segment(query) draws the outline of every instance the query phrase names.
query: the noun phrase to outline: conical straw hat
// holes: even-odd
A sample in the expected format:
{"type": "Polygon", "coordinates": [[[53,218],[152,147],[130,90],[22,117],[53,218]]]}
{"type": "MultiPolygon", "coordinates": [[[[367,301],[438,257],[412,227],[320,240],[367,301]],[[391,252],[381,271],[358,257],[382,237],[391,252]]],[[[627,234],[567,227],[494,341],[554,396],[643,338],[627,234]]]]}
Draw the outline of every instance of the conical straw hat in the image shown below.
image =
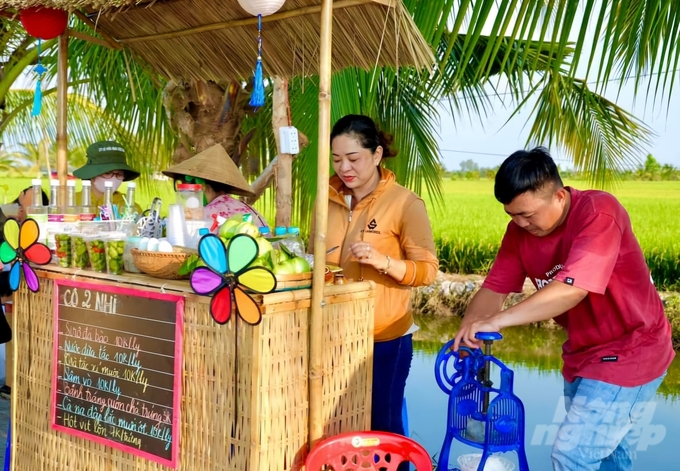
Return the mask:
{"type": "Polygon", "coordinates": [[[190,176],[225,184],[233,188],[230,193],[245,196],[255,196],[249,184],[221,144],[217,144],[176,165],[161,173],[171,178],[180,179],[184,176],[190,176]]]}

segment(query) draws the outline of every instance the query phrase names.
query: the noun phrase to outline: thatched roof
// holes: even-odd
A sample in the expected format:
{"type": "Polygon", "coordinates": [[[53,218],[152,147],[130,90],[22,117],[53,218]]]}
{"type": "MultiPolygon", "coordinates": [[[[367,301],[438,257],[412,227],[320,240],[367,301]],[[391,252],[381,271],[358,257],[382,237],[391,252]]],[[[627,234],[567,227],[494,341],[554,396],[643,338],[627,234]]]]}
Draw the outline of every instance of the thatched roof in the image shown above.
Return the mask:
{"type": "MultiPolygon", "coordinates": [[[[0,5],[24,6],[37,4],[66,7],[85,7],[85,11],[101,30],[133,50],[168,78],[213,80],[240,79],[252,76],[257,55],[257,20],[242,9],[236,0],[173,0],[126,4],[120,0],[0,0],[0,5]]],[[[336,71],[352,65],[368,69],[376,65],[414,65],[420,67],[430,67],[434,61],[432,52],[400,0],[340,0],[334,2],[332,64],[336,71]]],[[[318,73],[321,0],[287,0],[279,12],[263,19],[263,62],[265,75],[291,76],[318,73]]]]}

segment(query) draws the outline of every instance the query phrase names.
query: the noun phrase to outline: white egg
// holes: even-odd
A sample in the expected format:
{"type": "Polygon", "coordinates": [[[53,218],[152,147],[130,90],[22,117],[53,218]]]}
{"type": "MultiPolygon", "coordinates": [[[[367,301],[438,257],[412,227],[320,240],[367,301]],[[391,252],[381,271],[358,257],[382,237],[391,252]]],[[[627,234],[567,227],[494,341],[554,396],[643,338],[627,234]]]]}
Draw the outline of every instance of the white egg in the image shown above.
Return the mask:
{"type": "Polygon", "coordinates": [[[154,238],[150,238],[147,245],[147,250],[150,251],[154,252],[158,250],[159,243],[158,239],[154,238]]]}
{"type": "Polygon", "coordinates": [[[173,248],[171,244],[166,240],[160,241],[160,242],[158,246],[158,251],[160,252],[171,253],[173,252],[173,248]]]}
{"type": "Polygon", "coordinates": [[[186,208],[190,209],[194,209],[199,207],[200,206],[200,202],[198,198],[192,196],[192,197],[187,198],[186,202],[185,203],[186,208]]]}
{"type": "Polygon", "coordinates": [[[146,251],[148,246],[149,238],[147,237],[143,237],[140,241],[138,245],[138,249],[144,251],[146,251]]]}

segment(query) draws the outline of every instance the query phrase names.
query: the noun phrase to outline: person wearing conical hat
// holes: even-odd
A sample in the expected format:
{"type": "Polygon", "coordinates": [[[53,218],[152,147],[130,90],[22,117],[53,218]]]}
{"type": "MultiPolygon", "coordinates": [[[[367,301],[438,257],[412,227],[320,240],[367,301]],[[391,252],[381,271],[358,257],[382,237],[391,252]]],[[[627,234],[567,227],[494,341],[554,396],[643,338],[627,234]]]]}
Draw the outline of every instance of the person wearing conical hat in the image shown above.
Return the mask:
{"type": "Polygon", "coordinates": [[[172,167],[162,173],[178,182],[192,182],[203,185],[205,201],[205,219],[210,220],[215,220],[219,217],[226,219],[238,214],[252,214],[254,224],[261,227],[269,226],[264,217],[248,204],[229,195],[255,196],[247,181],[229,155],[219,143],[172,167]]]}
{"type": "MultiPolygon", "coordinates": [[[[121,193],[117,191],[123,182],[131,181],[139,177],[140,173],[132,169],[127,163],[125,150],[120,144],[114,141],[98,141],[88,147],[86,152],[87,158],[86,164],[72,173],[81,180],[91,180],[91,204],[98,207],[104,205],[105,183],[109,180],[113,185],[112,204],[118,206],[119,213],[122,214],[125,208],[125,202],[121,193]]],[[[82,192],[77,192],[76,197],[76,205],[80,205],[82,200],[82,192]]],[[[140,216],[142,212],[141,207],[135,202],[135,210],[140,216]]]]}

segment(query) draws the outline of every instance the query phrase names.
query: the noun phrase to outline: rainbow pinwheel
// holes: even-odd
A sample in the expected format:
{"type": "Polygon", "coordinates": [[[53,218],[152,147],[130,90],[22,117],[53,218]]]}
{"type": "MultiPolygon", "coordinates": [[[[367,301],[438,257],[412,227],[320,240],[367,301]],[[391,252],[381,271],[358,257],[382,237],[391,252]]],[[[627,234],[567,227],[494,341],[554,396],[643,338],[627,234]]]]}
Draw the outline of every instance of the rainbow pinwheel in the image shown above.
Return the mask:
{"type": "Polygon", "coordinates": [[[47,246],[37,241],[40,233],[38,224],[32,219],[28,219],[19,225],[15,219],[8,219],[5,224],[3,230],[5,240],[0,247],[0,261],[4,264],[12,264],[9,277],[9,283],[11,291],[16,291],[19,287],[21,275],[21,267],[23,267],[24,278],[29,289],[33,292],[37,292],[39,288],[39,282],[36,274],[28,262],[40,265],[48,264],[51,260],[51,253],[47,246]]]}
{"type": "Polygon", "coordinates": [[[245,289],[262,294],[270,293],[276,289],[276,278],[270,270],[260,266],[248,267],[258,257],[258,245],[254,238],[245,234],[239,234],[232,238],[226,249],[220,238],[210,233],[202,237],[198,246],[199,256],[207,267],[198,267],[191,274],[190,283],[194,292],[201,295],[212,295],[210,313],[217,324],[225,324],[231,317],[234,308],[243,320],[253,326],[261,322],[261,313],[258,305],[245,289]]]}

